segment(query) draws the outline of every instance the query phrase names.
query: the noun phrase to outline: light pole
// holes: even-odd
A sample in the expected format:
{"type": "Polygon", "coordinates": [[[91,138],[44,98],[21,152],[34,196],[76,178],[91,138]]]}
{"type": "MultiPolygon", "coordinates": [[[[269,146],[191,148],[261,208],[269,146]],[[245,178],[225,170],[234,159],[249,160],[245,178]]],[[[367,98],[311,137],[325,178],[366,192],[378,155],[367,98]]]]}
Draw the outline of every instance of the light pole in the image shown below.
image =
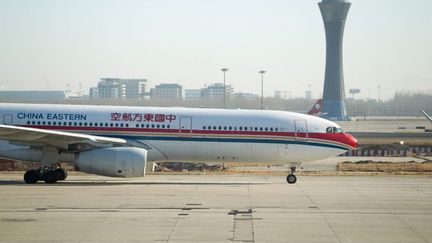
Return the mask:
{"type": "Polygon", "coordinates": [[[263,110],[263,79],[264,75],[266,72],[265,70],[262,70],[258,72],[261,74],[261,110],[263,110]]]}
{"type": "Polygon", "coordinates": [[[230,69],[223,67],[225,68],[222,68],[219,70],[223,72],[224,87],[223,88],[224,92],[223,97],[223,107],[225,110],[226,106],[226,72],[230,69]]]}

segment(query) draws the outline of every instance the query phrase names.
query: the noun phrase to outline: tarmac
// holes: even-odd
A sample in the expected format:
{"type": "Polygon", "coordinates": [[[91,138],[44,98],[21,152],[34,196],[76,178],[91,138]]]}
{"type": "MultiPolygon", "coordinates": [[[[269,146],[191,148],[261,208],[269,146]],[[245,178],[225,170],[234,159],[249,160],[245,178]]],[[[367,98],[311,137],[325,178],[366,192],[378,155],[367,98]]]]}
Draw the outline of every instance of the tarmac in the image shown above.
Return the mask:
{"type": "Polygon", "coordinates": [[[432,145],[432,123],[430,122],[424,117],[421,115],[417,117],[352,117],[352,120],[348,121],[339,121],[337,122],[345,131],[350,133],[357,138],[360,144],[399,144],[402,140],[405,144],[418,145],[432,145]]]}
{"type": "Polygon", "coordinates": [[[0,242],[189,242],[387,242],[432,242],[432,177],[422,176],[299,176],[297,184],[287,185],[284,177],[264,175],[152,175],[135,179],[115,179],[78,173],[73,173],[67,180],[54,185],[40,183],[33,185],[23,184],[21,173],[1,173],[0,178],[0,242]]]}

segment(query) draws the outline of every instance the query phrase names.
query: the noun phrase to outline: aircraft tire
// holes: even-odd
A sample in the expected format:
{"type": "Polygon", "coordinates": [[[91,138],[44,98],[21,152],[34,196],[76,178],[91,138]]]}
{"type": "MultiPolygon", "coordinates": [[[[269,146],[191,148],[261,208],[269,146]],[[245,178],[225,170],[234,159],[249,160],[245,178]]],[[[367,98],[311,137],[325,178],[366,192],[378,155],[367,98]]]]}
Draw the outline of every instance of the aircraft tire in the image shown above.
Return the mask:
{"type": "Polygon", "coordinates": [[[57,182],[58,178],[57,180],[57,176],[55,172],[56,171],[48,171],[48,173],[47,171],[44,179],[45,183],[49,184],[53,184],[57,182]]]}
{"type": "Polygon", "coordinates": [[[289,174],[286,179],[289,184],[295,184],[297,180],[296,176],[293,174],[289,174]]]}
{"type": "Polygon", "coordinates": [[[33,184],[37,183],[37,182],[39,178],[39,171],[37,170],[31,170],[27,171],[24,175],[24,179],[25,183],[29,184],[33,184]]]}
{"type": "Polygon", "coordinates": [[[65,169],[61,168],[58,168],[54,170],[55,175],[56,173],[57,180],[65,180],[67,177],[67,171],[65,169]]]}

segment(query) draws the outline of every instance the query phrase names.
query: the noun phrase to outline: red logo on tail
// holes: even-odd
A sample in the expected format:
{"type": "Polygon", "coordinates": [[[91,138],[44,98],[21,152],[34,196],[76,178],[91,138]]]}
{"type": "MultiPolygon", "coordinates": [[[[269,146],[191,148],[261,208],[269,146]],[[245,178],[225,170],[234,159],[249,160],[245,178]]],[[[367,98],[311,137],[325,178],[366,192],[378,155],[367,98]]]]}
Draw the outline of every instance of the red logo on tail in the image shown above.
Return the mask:
{"type": "Polygon", "coordinates": [[[306,113],[309,115],[318,115],[320,113],[322,105],[322,99],[318,99],[311,109],[306,113]]]}

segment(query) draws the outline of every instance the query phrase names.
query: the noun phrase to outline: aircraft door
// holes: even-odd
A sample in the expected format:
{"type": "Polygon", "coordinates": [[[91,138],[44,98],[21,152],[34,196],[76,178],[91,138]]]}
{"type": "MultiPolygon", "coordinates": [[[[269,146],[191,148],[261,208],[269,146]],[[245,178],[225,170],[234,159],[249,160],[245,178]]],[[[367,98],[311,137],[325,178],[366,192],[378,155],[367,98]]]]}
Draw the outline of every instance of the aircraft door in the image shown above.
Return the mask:
{"type": "Polygon", "coordinates": [[[192,134],[192,117],[180,117],[179,132],[179,136],[191,136],[192,134]]]}
{"type": "Polygon", "coordinates": [[[306,120],[296,120],[294,121],[295,133],[295,139],[298,140],[307,140],[308,137],[307,124],[306,120]]]}
{"type": "Polygon", "coordinates": [[[3,123],[1,124],[8,125],[12,125],[12,116],[13,118],[12,114],[4,114],[3,119],[3,123]]]}

